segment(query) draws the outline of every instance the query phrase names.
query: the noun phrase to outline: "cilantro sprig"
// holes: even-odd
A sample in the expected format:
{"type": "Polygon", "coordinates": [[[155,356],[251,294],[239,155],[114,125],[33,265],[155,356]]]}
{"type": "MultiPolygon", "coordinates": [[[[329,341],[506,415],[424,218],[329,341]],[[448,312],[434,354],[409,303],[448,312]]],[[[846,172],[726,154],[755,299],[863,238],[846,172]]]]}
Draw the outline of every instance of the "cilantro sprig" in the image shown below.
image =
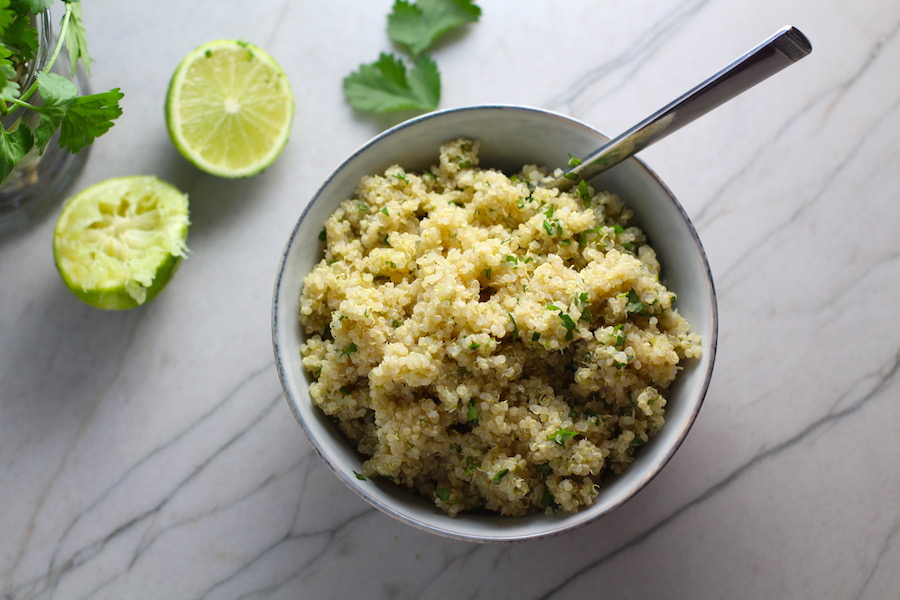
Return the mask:
{"type": "Polygon", "coordinates": [[[387,31],[389,39],[409,54],[411,61],[408,69],[405,60],[392,53],[381,53],[377,61],[362,65],[343,80],[344,94],[351,106],[364,111],[382,113],[403,110],[434,110],[439,104],[441,92],[441,78],[436,62],[425,53],[443,35],[467,23],[475,22],[480,18],[481,10],[472,0],[418,0],[414,3],[403,0],[396,0],[388,19],[387,31]]]}
{"type": "Polygon", "coordinates": [[[388,19],[388,34],[391,40],[407,48],[412,56],[416,57],[433,45],[438,38],[452,30],[467,23],[476,22],[480,17],[481,9],[470,0],[418,0],[414,4],[403,0],[397,0],[388,19]]]}
{"type": "Polygon", "coordinates": [[[4,116],[19,108],[38,113],[36,125],[26,125],[23,120],[18,120],[7,128],[0,128],[0,182],[6,179],[21,159],[34,148],[42,154],[58,129],[60,146],[72,153],[77,153],[111,128],[114,120],[122,114],[119,102],[123,96],[118,87],[107,92],[81,96],[73,78],[80,62],[89,74],[91,61],[88,51],[80,0],[61,0],[66,8],[61,20],[58,40],[49,57],[28,88],[22,89],[18,79],[21,68],[38,57],[38,33],[34,24],[37,16],[50,7],[56,0],[0,0],[0,116],[4,116]],[[71,77],[67,78],[51,71],[64,46],[67,50],[71,77]],[[32,101],[36,97],[40,97],[40,103],[32,101]]]}

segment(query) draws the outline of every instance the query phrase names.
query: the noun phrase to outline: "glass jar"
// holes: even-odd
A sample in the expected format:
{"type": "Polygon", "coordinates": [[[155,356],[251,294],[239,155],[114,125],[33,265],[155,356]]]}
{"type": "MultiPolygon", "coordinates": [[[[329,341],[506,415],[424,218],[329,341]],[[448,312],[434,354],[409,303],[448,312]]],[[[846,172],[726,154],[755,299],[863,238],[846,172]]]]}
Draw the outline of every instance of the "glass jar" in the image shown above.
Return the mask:
{"type": "MultiPolygon", "coordinates": [[[[58,146],[58,131],[48,144],[42,155],[34,148],[20,161],[9,175],[0,185],[0,232],[20,227],[42,216],[46,210],[61,200],[66,188],[80,171],[86,161],[89,147],[74,155],[58,146]]],[[[30,87],[49,59],[55,43],[50,12],[46,10],[34,18],[38,34],[38,49],[36,57],[26,65],[24,75],[20,80],[20,89],[24,91],[30,87]]],[[[2,126],[8,130],[24,118],[33,127],[38,117],[36,113],[20,106],[2,117],[2,126]]],[[[64,49],[50,70],[67,77],[71,76],[67,58],[64,49]]],[[[89,93],[83,72],[80,68],[74,80],[80,94],[89,93]]],[[[34,94],[29,102],[39,102],[38,94],[34,94]]]]}

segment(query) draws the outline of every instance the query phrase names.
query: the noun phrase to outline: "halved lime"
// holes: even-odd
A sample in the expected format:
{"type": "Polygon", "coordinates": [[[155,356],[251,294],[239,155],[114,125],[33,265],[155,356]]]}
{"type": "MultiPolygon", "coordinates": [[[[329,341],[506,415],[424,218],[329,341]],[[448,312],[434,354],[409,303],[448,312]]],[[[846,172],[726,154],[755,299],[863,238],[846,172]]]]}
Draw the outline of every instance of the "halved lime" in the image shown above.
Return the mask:
{"type": "Polygon", "coordinates": [[[253,176],[271,165],[280,154],[288,140],[294,113],[294,101],[286,74],[270,55],[250,43],[233,40],[218,40],[200,46],[185,57],[177,68],[170,82],[166,100],[166,121],[172,141],[185,158],[202,170],[218,176],[231,178],[253,176]]]}
{"type": "Polygon", "coordinates": [[[128,176],[103,181],[84,189],[69,200],[60,214],[54,232],[54,256],[57,268],[65,284],[78,298],[95,307],[106,309],[126,309],[142,305],[154,298],[171,279],[185,254],[189,220],[188,197],[170,184],[151,176],[128,176]]]}

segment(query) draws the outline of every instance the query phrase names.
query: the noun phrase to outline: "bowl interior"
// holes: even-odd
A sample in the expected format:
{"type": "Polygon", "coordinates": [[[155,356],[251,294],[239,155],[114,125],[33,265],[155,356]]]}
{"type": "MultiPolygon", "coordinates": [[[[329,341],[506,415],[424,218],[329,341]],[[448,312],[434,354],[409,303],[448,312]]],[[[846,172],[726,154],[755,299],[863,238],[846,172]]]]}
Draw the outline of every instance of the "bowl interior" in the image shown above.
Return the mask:
{"type": "Polygon", "coordinates": [[[345,483],[382,511],[414,526],[454,538],[481,541],[505,541],[538,538],[572,529],[611,511],[639,491],[665,465],[685,437],[703,401],[713,367],[717,331],[715,295],[706,257],[689,219],[673,195],[641,161],[632,158],[592,180],[595,189],[616,192],[635,213],[637,221],[657,251],[667,286],[677,294],[677,308],[703,338],[703,358],[688,361],[670,391],[665,427],[638,451],[635,462],[622,475],[605,479],[594,505],[574,514],[534,515],[517,519],[489,514],[462,514],[452,520],[427,501],[389,482],[356,479],[362,459],[330,420],[313,405],[308,392],[308,376],[301,366],[299,349],[303,338],[298,319],[302,279],[322,258],[318,235],[325,221],[340,203],[352,195],[360,178],[398,164],[408,170],[422,170],[437,162],[439,145],[461,136],[481,140],[481,166],[498,168],[513,174],[525,163],[564,168],[568,155],[585,156],[608,139],[587,125],[559,114],[518,106],[481,106],[431,113],[392,128],[369,142],[343,163],[322,186],[301,215],[286,246],[278,269],[273,302],[273,340],[277,367],[289,405],[321,457],[345,483]]]}

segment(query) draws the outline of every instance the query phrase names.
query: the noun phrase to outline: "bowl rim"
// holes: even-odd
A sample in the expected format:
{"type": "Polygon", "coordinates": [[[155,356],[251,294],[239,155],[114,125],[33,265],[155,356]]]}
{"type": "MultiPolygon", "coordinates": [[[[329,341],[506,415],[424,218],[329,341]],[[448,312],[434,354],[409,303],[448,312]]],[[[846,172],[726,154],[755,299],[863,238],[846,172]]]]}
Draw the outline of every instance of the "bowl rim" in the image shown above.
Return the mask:
{"type": "MultiPolygon", "coordinates": [[[[449,108],[431,112],[408,119],[389,128],[374,136],[357,148],[332,171],[306,203],[292,228],[279,259],[274,285],[271,310],[271,331],[275,363],[283,393],[295,418],[317,454],[334,474],[359,496],[381,512],[417,529],[455,540],[484,543],[518,542],[552,537],[585,525],[609,514],[640,492],[663,470],[683,443],[696,420],[708,392],[714,368],[718,341],[718,311],[716,291],[708,258],[692,221],[677,198],[661,178],[638,157],[633,156],[623,161],[637,166],[651,182],[659,186],[680,217],[688,232],[704,273],[705,294],[709,301],[708,346],[703,350],[707,358],[706,369],[693,399],[693,404],[676,437],[663,454],[656,458],[638,480],[614,502],[609,503],[602,511],[589,512],[591,507],[586,507],[566,523],[523,534],[510,533],[472,534],[421,521],[380,500],[350,478],[348,474],[336,465],[301,414],[297,398],[288,384],[284,352],[279,343],[279,302],[288,256],[308,215],[323,193],[345,168],[383,139],[394,136],[399,132],[448,115],[476,111],[500,110],[539,113],[550,118],[558,118],[585,129],[590,133],[608,139],[602,132],[578,119],[552,110],[517,104],[492,103],[449,108]]],[[[448,516],[448,524],[454,521],[448,516]]],[[[528,517],[505,517],[511,519],[528,517]]]]}

